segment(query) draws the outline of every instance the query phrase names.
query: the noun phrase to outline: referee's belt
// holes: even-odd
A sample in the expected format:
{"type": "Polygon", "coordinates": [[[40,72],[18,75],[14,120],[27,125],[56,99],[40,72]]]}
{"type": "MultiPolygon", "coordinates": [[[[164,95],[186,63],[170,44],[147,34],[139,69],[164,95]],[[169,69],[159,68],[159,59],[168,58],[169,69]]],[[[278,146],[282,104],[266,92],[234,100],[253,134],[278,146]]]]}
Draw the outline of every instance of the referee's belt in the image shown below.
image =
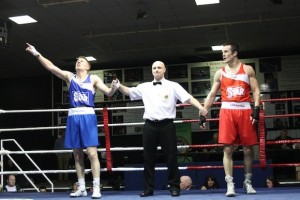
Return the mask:
{"type": "Polygon", "coordinates": [[[146,122],[153,123],[160,123],[171,122],[174,120],[172,119],[165,119],[159,120],[155,119],[155,120],[146,119],[146,122]]]}

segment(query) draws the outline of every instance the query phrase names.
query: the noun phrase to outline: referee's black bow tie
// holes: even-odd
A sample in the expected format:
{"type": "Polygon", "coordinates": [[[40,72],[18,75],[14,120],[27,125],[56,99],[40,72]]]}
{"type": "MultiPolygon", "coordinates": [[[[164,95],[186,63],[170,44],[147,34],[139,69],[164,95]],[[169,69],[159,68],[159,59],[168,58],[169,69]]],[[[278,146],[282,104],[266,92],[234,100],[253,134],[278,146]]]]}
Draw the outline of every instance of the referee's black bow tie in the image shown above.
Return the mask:
{"type": "Polygon", "coordinates": [[[160,84],[163,84],[159,81],[160,82],[153,82],[153,84],[154,86],[158,84],[162,85],[160,84]]]}

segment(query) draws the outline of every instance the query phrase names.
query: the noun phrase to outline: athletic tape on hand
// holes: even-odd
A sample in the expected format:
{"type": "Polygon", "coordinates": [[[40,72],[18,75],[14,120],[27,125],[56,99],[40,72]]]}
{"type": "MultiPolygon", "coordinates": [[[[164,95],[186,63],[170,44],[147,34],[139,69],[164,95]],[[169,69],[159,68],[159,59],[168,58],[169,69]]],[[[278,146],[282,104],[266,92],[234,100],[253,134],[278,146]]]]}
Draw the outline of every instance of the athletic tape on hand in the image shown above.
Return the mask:
{"type": "Polygon", "coordinates": [[[203,126],[206,121],[206,117],[202,115],[200,115],[199,120],[199,125],[202,126],[203,126]]]}

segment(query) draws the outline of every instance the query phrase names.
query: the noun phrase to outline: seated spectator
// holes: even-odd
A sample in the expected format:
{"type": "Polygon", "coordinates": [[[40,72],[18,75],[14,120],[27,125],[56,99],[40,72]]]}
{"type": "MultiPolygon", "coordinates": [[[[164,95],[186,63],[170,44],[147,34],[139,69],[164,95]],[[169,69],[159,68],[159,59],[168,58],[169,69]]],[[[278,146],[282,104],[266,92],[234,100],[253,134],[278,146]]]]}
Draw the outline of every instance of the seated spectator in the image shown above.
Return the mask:
{"type": "Polygon", "coordinates": [[[206,177],[202,186],[201,185],[201,190],[214,189],[218,189],[220,188],[219,184],[214,175],[210,175],[206,176],[206,177]]]}
{"type": "Polygon", "coordinates": [[[185,190],[190,190],[192,186],[192,179],[188,176],[181,176],[180,179],[180,189],[185,190]]]}
{"type": "Polygon", "coordinates": [[[79,187],[78,182],[73,182],[70,189],[71,194],[72,192],[76,192],[78,189],[78,185],[79,187]]]}
{"type": "MultiPolygon", "coordinates": [[[[192,187],[192,179],[188,176],[181,176],[180,179],[180,189],[183,190],[190,190],[192,187]]],[[[170,190],[170,186],[169,184],[165,186],[162,188],[165,189],[170,190]]]]}
{"type": "Polygon", "coordinates": [[[19,170],[15,165],[12,160],[8,159],[5,166],[3,167],[5,167],[7,171],[19,171],[19,170]]]}
{"type": "Polygon", "coordinates": [[[16,179],[15,175],[11,174],[7,176],[7,184],[3,187],[2,192],[22,192],[21,186],[20,188],[16,183],[16,179]]]}
{"type": "Polygon", "coordinates": [[[272,177],[268,177],[266,180],[266,187],[268,188],[272,188],[280,186],[279,185],[278,181],[274,178],[271,176],[272,177]]]}
{"type": "MultiPolygon", "coordinates": [[[[16,179],[16,182],[18,182],[18,185],[22,188],[29,187],[31,186],[27,180],[24,176],[23,174],[14,174],[16,179]]],[[[10,159],[8,159],[5,163],[4,167],[5,171],[19,171],[19,170],[12,160],[10,159]]]]}
{"type": "MultiPolygon", "coordinates": [[[[65,170],[69,169],[69,162],[71,154],[69,153],[56,153],[57,159],[58,169],[61,170],[65,170]]],[[[54,146],[54,150],[66,150],[65,146],[64,148],[65,133],[63,130],[59,129],[58,132],[58,137],[55,141],[54,146]]],[[[67,181],[69,180],[68,175],[68,173],[58,173],[58,181],[67,181]]]]}
{"type": "MultiPolygon", "coordinates": [[[[288,135],[288,131],[285,129],[284,129],[280,131],[280,135],[279,136],[274,139],[276,140],[292,140],[293,138],[289,136],[288,135]]],[[[275,148],[286,149],[291,149],[293,148],[293,144],[291,143],[287,143],[285,144],[281,144],[275,145],[275,148]]]]}
{"type": "MultiPolygon", "coordinates": [[[[205,148],[204,147],[203,152],[222,152],[223,150],[223,148],[221,147],[213,147],[209,148],[205,148]]],[[[213,134],[212,139],[207,142],[206,144],[218,144],[218,134],[217,132],[213,134]]]]}
{"type": "Polygon", "coordinates": [[[39,188],[39,192],[47,192],[47,190],[46,186],[40,186],[39,188]]]}
{"type": "Polygon", "coordinates": [[[275,119],[274,118],[273,124],[274,128],[279,129],[286,128],[287,126],[286,122],[283,122],[283,120],[279,118],[275,119]]]}

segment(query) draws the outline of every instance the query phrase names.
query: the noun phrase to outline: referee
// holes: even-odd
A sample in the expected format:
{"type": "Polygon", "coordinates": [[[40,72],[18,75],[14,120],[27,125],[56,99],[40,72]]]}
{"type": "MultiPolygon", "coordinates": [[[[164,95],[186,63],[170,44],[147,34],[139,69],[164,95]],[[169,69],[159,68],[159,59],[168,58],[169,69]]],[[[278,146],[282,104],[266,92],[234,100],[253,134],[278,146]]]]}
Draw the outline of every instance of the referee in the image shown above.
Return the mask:
{"type": "Polygon", "coordinates": [[[154,79],[153,81],[139,84],[138,86],[129,88],[121,84],[120,83],[119,91],[125,95],[129,96],[131,100],[142,100],[145,108],[143,118],[145,122],[143,129],[144,164],[144,191],[139,195],[142,197],[152,196],[154,187],[154,177],[156,160],[157,146],[161,145],[168,169],[168,184],[170,187],[171,196],[180,196],[180,177],[177,160],[177,147],[176,130],[173,121],[176,116],[176,105],[178,101],[185,103],[189,103],[199,109],[199,115],[206,116],[208,111],[178,83],[165,79],[164,75],[167,69],[162,61],[155,61],[152,66],[152,72],[154,79]]]}

